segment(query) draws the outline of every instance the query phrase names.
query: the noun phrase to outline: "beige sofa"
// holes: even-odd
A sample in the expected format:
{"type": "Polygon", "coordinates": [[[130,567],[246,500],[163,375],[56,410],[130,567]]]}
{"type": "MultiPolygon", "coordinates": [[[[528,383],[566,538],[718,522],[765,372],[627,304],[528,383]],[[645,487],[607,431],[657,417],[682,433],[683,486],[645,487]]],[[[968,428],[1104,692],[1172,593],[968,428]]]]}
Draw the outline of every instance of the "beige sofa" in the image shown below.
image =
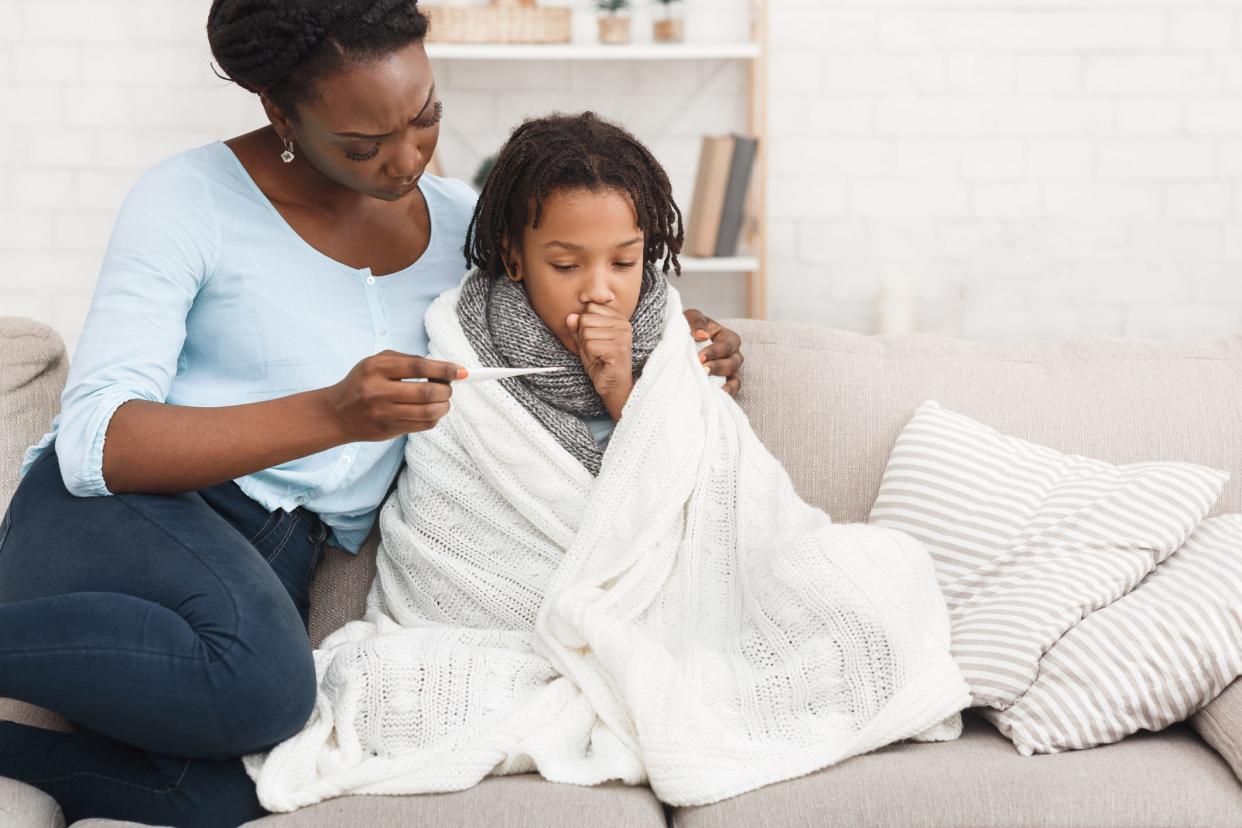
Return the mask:
{"type": "MultiPolygon", "coordinates": [[[[1242,336],[1169,343],[1091,338],[1016,344],[971,342],[927,336],[875,337],[802,326],[736,320],[745,342],[745,384],[739,400],[764,442],[786,463],[802,495],[841,521],[865,520],[894,438],[917,404],[930,397],[1003,431],[1064,450],[1117,462],[1178,458],[1229,469],[1234,475],[1212,513],[1242,511],[1242,336]]],[[[1145,732],[1108,747],[1024,759],[990,725],[968,712],[964,737],[952,743],[894,745],[822,771],[707,807],[665,809],[646,787],[583,788],[549,783],[533,775],[488,779],[474,789],[449,795],[348,797],[250,824],[277,827],[342,825],[637,826],[908,826],[1242,826],[1242,684],[1237,683],[1191,721],[1155,734],[1145,732]]],[[[55,333],[29,320],[0,319],[0,509],[10,498],[22,449],[43,431],[55,409],[67,362],[55,333]]],[[[331,549],[314,581],[312,631],[315,640],[359,613],[374,565],[375,537],[357,558],[331,549]]],[[[21,812],[20,825],[63,825],[54,802],[33,788],[0,779],[0,824],[21,812]]],[[[66,729],[67,723],[51,713],[0,699],[0,717],[66,729]]],[[[112,821],[86,820],[78,825],[122,825],[112,821]]]]}

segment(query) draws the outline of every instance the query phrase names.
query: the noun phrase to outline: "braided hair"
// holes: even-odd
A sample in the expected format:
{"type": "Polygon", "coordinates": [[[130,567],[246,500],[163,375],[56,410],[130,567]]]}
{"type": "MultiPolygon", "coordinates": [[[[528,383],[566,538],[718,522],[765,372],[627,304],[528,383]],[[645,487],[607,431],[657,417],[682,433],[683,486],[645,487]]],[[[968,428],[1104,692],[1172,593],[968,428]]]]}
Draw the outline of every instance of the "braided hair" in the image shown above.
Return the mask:
{"type": "Polygon", "coordinates": [[[417,0],[213,0],[208,16],[207,31],[211,51],[225,78],[252,92],[263,93],[291,117],[296,117],[296,105],[314,98],[314,82],[347,62],[377,59],[426,37],[430,21],[417,7],[417,0]]]}
{"type": "Polygon", "coordinates": [[[538,228],[546,199],[556,191],[570,189],[614,189],[628,194],[637,214],[637,224],[644,234],[644,268],[650,268],[662,259],[661,272],[667,274],[671,264],[678,276],[682,272],[678,257],[685,237],[681,213],[673,199],[667,174],[645,146],[625,129],[588,111],[580,114],[556,114],[525,121],[513,131],[488,174],[467,232],[464,253],[468,266],[495,277],[505,276],[505,240],[516,247],[527,224],[538,228]],[[534,200],[534,216],[530,217],[530,202],[534,200]]]}

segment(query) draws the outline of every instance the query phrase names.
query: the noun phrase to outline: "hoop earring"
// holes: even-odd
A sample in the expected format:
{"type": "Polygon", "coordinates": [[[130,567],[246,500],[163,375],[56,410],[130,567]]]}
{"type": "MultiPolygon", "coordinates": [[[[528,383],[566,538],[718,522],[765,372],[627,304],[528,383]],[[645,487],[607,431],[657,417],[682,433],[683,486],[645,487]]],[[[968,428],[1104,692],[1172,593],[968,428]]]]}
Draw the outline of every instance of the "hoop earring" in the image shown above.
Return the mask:
{"type": "Polygon", "coordinates": [[[285,150],[281,153],[280,157],[283,162],[287,164],[294,160],[295,156],[293,152],[293,144],[292,140],[286,139],[285,144],[285,150]]]}

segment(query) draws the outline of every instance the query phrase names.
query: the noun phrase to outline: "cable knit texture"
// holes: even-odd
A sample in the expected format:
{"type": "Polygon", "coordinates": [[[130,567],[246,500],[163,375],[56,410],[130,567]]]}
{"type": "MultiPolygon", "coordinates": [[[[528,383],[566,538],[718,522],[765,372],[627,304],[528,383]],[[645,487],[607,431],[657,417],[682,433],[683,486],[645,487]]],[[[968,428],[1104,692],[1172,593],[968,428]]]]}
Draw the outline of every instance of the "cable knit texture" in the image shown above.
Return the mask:
{"type": "MultiPolygon", "coordinates": [[[[970,692],[950,653],[949,618],[925,547],[901,531],[862,524],[838,525],[797,497],[783,468],[760,444],[734,401],[711,383],[700,367],[676,291],[670,287],[662,340],[647,361],[595,478],[499,382],[459,385],[450,412],[435,429],[411,436],[397,489],[381,510],[382,542],[366,615],[331,634],[315,654],[319,683],[318,702],[304,730],[269,751],[244,758],[264,807],[282,812],[342,794],[412,794],[466,789],[488,775],[537,771],[551,781],[587,785],[605,782],[648,783],[663,802],[680,806],[710,803],[804,774],[901,739],[940,740],[957,737],[970,692]]],[[[458,321],[456,289],[436,299],[426,317],[433,357],[480,365],[458,321]]]]}

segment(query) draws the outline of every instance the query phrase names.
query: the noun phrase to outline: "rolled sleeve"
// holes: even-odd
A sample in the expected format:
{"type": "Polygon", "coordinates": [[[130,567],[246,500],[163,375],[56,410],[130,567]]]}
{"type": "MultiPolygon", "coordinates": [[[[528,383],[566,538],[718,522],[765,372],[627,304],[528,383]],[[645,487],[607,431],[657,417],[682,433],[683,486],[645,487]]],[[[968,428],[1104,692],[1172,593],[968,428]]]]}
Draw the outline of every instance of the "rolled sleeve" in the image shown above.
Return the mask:
{"type": "Polygon", "coordinates": [[[68,491],[78,497],[100,496],[112,494],[107,488],[102,474],[103,450],[108,426],[115,411],[123,404],[137,397],[126,394],[110,394],[83,406],[82,415],[72,424],[79,427],[76,433],[69,433],[63,426],[57,436],[57,458],[62,478],[68,491]],[[62,444],[68,446],[68,450],[61,449],[62,444]]]}
{"type": "Polygon", "coordinates": [[[186,319],[194,300],[210,276],[214,264],[219,232],[207,189],[191,167],[166,162],[147,172],[129,193],[118,214],[83,331],[72,360],[57,422],[55,442],[61,474],[67,490],[78,496],[109,495],[102,472],[107,429],[116,410],[128,400],[166,401],[186,336],[186,319]]]}

